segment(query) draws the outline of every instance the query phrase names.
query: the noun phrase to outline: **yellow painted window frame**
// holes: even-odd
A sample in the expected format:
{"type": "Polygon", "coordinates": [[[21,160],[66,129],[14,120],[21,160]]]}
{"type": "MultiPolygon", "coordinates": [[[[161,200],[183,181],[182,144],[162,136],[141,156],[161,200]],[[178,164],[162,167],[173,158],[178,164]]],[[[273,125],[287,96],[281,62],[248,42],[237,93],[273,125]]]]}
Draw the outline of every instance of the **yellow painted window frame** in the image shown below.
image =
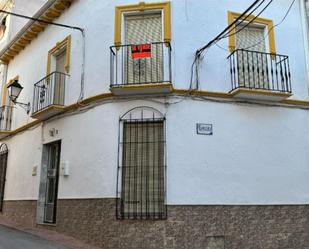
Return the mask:
{"type": "MultiPolygon", "coordinates": [[[[259,17],[257,18],[253,15],[249,15],[246,19],[248,22],[253,20],[254,19],[253,23],[261,24],[266,26],[268,31],[269,45],[269,52],[272,54],[276,54],[275,38],[273,21],[270,19],[263,18],[259,17]]],[[[241,13],[231,12],[233,11],[228,11],[228,24],[231,25],[235,20],[237,18],[241,15],[241,13]]],[[[236,39],[235,35],[231,35],[230,37],[229,35],[229,48],[230,52],[233,52],[236,48],[236,39]]],[[[235,33],[235,26],[230,29],[231,34],[235,33]]]]}
{"type": "Polygon", "coordinates": [[[149,3],[141,2],[137,4],[118,6],[115,7],[115,25],[114,42],[115,46],[120,46],[121,44],[121,34],[122,14],[126,12],[138,11],[153,10],[163,10],[164,34],[164,42],[170,42],[171,40],[171,9],[170,2],[149,3]]]}
{"type": "Polygon", "coordinates": [[[5,84],[3,85],[2,94],[2,98],[1,105],[2,107],[7,105],[8,92],[8,88],[15,80],[19,80],[19,75],[16,76],[10,80],[5,84]]]}
{"type": "Polygon", "coordinates": [[[60,50],[64,48],[66,49],[66,56],[65,69],[66,73],[69,73],[70,69],[70,65],[71,59],[70,57],[71,53],[71,35],[69,35],[63,40],[59,42],[57,42],[56,46],[55,46],[51,49],[48,51],[47,68],[47,74],[48,76],[51,72],[51,68],[52,56],[60,50]]]}

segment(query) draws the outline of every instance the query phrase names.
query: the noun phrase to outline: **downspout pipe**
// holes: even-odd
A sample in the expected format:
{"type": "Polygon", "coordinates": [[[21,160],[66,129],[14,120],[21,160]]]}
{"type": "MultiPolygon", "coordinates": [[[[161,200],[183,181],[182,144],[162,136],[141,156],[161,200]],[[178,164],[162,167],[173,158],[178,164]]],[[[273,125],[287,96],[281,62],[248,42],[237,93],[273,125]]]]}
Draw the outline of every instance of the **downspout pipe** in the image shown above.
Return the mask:
{"type": "Polygon", "coordinates": [[[309,97],[309,33],[308,26],[309,22],[308,18],[306,11],[306,7],[305,0],[299,0],[300,6],[300,11],[301,21],[303,32],[302,32],[303,34],[304,52],[306,68],[306,79],[307,83],[308,99],[309,97]]]}

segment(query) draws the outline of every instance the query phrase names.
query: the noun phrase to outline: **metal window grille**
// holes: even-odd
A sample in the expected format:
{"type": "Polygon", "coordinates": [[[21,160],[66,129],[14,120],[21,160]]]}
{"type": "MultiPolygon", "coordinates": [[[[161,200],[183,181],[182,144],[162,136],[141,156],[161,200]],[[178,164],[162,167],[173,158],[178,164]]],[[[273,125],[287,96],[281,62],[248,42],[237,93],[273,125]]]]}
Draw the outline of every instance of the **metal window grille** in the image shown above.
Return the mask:
{"type": "Polygon", "coordinates": [[[5,187],[6,171],[7,167],[8,149],[7,145],[6,144],[2,144],[0,147],[0,212],[2,212],[3,208],[4,191],[5,187]]]}
{"type": "MultiPolygon", "coordinates": [[[[119,146],[120,155],[119,162],[119,168],[117,197],[117,219],[166,219],[165,190],[165,148],[164,117],[156,118],[154,114],[152,118],[142,118],[138,119],[132,118],[120,120],[122,129],[122,134],[119,146]]],[[[142,114],[143,117],[143,110],[141,110],[142,114]]]]}

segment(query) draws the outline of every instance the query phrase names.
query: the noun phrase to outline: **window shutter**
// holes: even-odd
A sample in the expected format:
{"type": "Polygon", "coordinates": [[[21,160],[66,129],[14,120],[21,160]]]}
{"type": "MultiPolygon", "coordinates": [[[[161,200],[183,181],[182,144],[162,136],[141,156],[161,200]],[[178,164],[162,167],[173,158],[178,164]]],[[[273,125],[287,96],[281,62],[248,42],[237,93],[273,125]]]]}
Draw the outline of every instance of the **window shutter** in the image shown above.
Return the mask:
{"type": "Polygon", "coordinates": [[[163,217],[165,212],[164,193],[164,135],[163,122],[148,122],[124,122],[123,161],[122,190],[122,212],[125,218],[150,218],[163,217]]]}
{"type": "Polygon", "coordinates": [[[245,49],[249,47],[250,47],[249,50],[252,50],[260,52],[266,52],[265,35],[265,29],[263,28],[257,28],[248,26],[241,31],[240,32],[238,31],[244,27],[242,26],[238,26],[240,27],[236,27],[236,32],[238,32],[236,35],[236,48],[239,49],[245,49]]]}
{"type": "Polygon", "coordinates": [[[162,19],[161,14],[147,14],[145,15],[135,15],[133,16],[129,15],[125,17],[125,40],[126,44],[148,44],[152,43],[151,48],[151,57],[145,58],[136,59],[132,59],[132,54],[130,45],[124,48],[125,64],[125,68],[124,72],[125,82],[128,84],[153,83],[162,82],[164,77],[163,76],[164,71],[163,68],[163,44],[152,44],[155,42],[162,42],[162,19]]]}
{"type": "Polygon", "coordinates": [[[162,42],[162,21],[161,14],[157,14],[153,15],[147,14],[149,15],[145,15],[125,16],[125,34],[126,44],[139,44],[155,42],[162,42]]]}

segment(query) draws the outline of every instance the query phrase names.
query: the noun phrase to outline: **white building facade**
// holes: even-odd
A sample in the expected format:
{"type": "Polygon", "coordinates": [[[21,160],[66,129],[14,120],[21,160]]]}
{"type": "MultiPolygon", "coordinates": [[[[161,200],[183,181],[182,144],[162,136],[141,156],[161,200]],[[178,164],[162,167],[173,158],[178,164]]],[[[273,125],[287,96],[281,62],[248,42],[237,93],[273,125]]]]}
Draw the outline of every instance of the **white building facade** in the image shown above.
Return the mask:
{"type": "Polygon", "coordinates": [[[308,248],[309,180],[309,159],[307,149],[309,138],[309,79],[307,1],[273,1],[258,18],[258,11],[231,26],[229,35],[204,52],[191,71],[195,51],[205,45],[229,25],[239,18],[249,5],[248,1],[214,1],[174,0],[170,2],[136,2],[132,0],[98,1],[91,0],[79,1],[60,0],[34,1],[33,13],[23,9],[23,1],[17,1],[7,11],[35,17],[30,20],[14,16],[15,22],[8,24],[0,45],[0,58],[2,62],[2,99],[0,165],[2,208],[1,219],[9,219],[28,226],[40,226],[74,236],[104,248],[298,248],[308,248]],[[19,85],[24,88],[15,100],[9,89],[19,85]]]}

